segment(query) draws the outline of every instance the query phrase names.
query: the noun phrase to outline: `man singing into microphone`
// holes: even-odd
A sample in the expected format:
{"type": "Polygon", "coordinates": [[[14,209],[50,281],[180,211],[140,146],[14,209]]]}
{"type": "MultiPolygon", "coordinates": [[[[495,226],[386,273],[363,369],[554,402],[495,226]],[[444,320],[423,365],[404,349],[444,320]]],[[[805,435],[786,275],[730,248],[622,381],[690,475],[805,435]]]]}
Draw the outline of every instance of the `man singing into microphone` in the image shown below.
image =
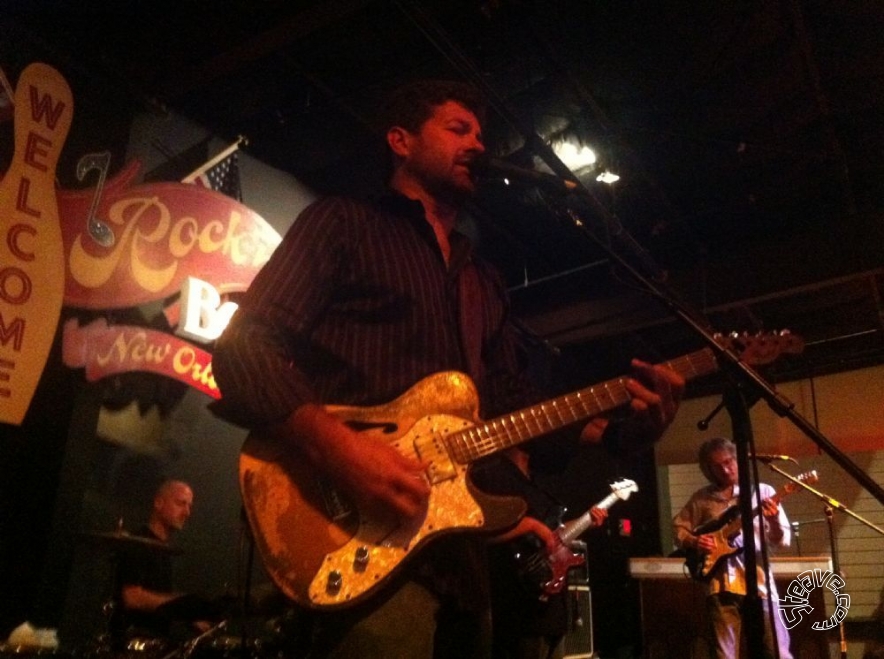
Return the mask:
{"type": "MultiPolygon", "coordinates": [[[[693,531],[696,527],[719,518],[727,509],[738,504],[739,488],[735,445],[727,438],[719,437],[708,440],[701,445],[699,452],[699,467],[710,484],[696,491],[673,521],[676,542],[681,549],[698,551],[705,555],[718,550],[716,536],[712,534],[696,535],[693,531]]],[[[706,606],[712,655],[719,659],[735,659],[739,656],[742,622],[746,609],[745,604],[747,589],[744,554],[741,550],[716,564],[708,582],[706,606]]],[[[791,659],[788,632],[780,618],[776,588],[774,581],[767,584],[766,571],[759,559],[757,569],[759,594],[763,604],[765,658],[791,659]],[[774,643],[770,621],[773,616],[776,639],[774,643]]],[[[790,545],[791,527],[784,511],[772,498],[775,494],[774,488],[764,482],[757,485],[761,500],[761,520],[756,516],[754,523],[756,548],[760,549],[760,535],[762,526],[769,546],[786,547],[790,545]]],[[[743,539],[740,533],[734,543],[742,548],[743,539]]]]}
{"type": "MultiPolygon", "coordinates": [[[[391,162],[386,196],[373,200],[332,197],[321,199],[302,212],[240,302],[240,307],[214,348],[213,369],[223,396],[214,410],[225,418],[275,438],[280,448],[317,476],[326,477],[359,511],[412,528],[427,515],[434,484],[429,477],[429,463],[382,441],[373,441],[329,411],[326,405],[373,406],[394,400],[428,375],[453,370],[469,372],[478,389],[482,415],[489,419],[534,399],[500,275],[475,252],[468,237],[456,229],[459,212],[476,191],[475,163],[485,151],[482,135],[483,99],[472,86],[450,81],[416,81],[393,92],[379,121],[391,162]]],[[[320,659],[358,657],[362,659],[484,659],[490,652],[490,610],[484,540],[476,534],[450,533],[416,550],[414,558],[361,604],[304,612],[298,656],[320,659]]],[[[650,442],[659,438],[676,413],[684,382],[673,370],[636,361],[627,384],[633,417],[650,442]]],[[[586,427],[585,439],[630,444],[634,437],[615,434],[618,418],[609,430],[599,418],[586,427]]]]}

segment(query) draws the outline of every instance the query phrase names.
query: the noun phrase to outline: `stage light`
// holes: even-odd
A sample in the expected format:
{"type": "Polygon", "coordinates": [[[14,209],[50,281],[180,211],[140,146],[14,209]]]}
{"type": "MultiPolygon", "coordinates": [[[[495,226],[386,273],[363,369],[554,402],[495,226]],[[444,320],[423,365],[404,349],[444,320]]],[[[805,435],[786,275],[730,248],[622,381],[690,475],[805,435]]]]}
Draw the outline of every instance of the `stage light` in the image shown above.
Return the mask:
{"type": "Polygon", "coordinates": [[[564,140],[555,144],[553,148],[556,154],[563,163],[572,171],[576,171],[582,168],[590,166],[596,163],[597,157],[593,150],[589,146],[578,145],[568,140],[564,140]]]}
{"type": "Polygon", "coordinates": [[[612,184],[620,179],[619,175],[617,175],[607,170],[605,170],[595,178],[597,181],[608,184],[612,184]]]}

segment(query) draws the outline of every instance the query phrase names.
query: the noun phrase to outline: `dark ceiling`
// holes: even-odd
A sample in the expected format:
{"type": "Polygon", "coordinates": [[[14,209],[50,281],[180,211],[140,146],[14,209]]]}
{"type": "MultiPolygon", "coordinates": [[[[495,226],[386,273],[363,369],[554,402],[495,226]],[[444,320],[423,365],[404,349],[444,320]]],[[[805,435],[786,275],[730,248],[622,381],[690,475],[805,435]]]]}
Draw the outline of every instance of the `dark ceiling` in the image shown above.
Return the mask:
{"type": "Polygon", "coordinates": [[[536,335],[581,364],[599,349],[620,365],[634,351],[656,360],[701,347],[701,340],[648,295],[596,242],[644,268],[717,331],[791,330],[806,339],[805,351],[773,367],[780,379],[884,363],[884,47],[884,4],[877,0],[771,0],[720,2],[604,2],[584,0],[256,0],[234,3],[181,0],[177,2],[29,2],[4,10],[5,58],[33,56],[9,44],[24,44],[47,57],[69,78],[124,93],[136,106],[188,116],[227,140],[245,134],[248,154],[295,175],[321,192],[366,192],[377,187],[380,168],[374,112],[389,89],[418,76],[468,79],[485,92],[491,106],[485,136],[489,150],[520,165],[569,174],[548,152],[543,138],[564,137],[590,144],[620,180],[612,187],[595,181],[598,171],[577,171],[582,193],[563,197],[488,183],[473,208],[483,251],[505,272],[518,316],[536,335]]]}

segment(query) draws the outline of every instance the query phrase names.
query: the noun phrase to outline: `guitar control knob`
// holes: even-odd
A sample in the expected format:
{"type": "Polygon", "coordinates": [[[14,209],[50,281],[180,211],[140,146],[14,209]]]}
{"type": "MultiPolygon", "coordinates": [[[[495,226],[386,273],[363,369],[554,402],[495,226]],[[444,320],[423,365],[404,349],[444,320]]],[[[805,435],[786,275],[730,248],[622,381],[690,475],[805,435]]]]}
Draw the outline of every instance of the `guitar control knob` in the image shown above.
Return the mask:
{"type": "Polygon", "coordinates": [[[339,570],[334,570],[329,573],[327,583],[326,589],[329,594],[335,594],[340,591],[343,582],[342,575],[339,570]]]}
{"type": "Polygon", "coordinates": [[[354,557],[354,569],[361,572],[365,570],[369,562],[370,556],[368,548],[365,546],[361,546],[356,549],[354,557]]]}

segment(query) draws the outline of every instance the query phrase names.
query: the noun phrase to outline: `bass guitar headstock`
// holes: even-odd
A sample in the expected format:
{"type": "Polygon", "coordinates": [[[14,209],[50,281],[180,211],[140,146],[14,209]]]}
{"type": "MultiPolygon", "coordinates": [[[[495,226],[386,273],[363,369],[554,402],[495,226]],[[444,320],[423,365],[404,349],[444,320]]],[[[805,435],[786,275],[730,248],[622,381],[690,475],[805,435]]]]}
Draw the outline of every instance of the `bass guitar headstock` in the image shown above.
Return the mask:
{"type": "Polygon", "coordinates": [[[610,485],[612,492],[619,498],[624,501],[628,500],[631,494],[638,492],[638,486],[634,481],[627,479],[622,479],[610,485]]]}
{"type": "Polygon", "coordinates": [[[782,354],[800,354],[804,349],[804,339],[786,330],[770,332],[754,334],[733,332],[729,334],[715,334],[715,340],[723,347],[733,350],[739,354],[741,360],[751,365],[761,365],[773,362],[782,354]]]}

